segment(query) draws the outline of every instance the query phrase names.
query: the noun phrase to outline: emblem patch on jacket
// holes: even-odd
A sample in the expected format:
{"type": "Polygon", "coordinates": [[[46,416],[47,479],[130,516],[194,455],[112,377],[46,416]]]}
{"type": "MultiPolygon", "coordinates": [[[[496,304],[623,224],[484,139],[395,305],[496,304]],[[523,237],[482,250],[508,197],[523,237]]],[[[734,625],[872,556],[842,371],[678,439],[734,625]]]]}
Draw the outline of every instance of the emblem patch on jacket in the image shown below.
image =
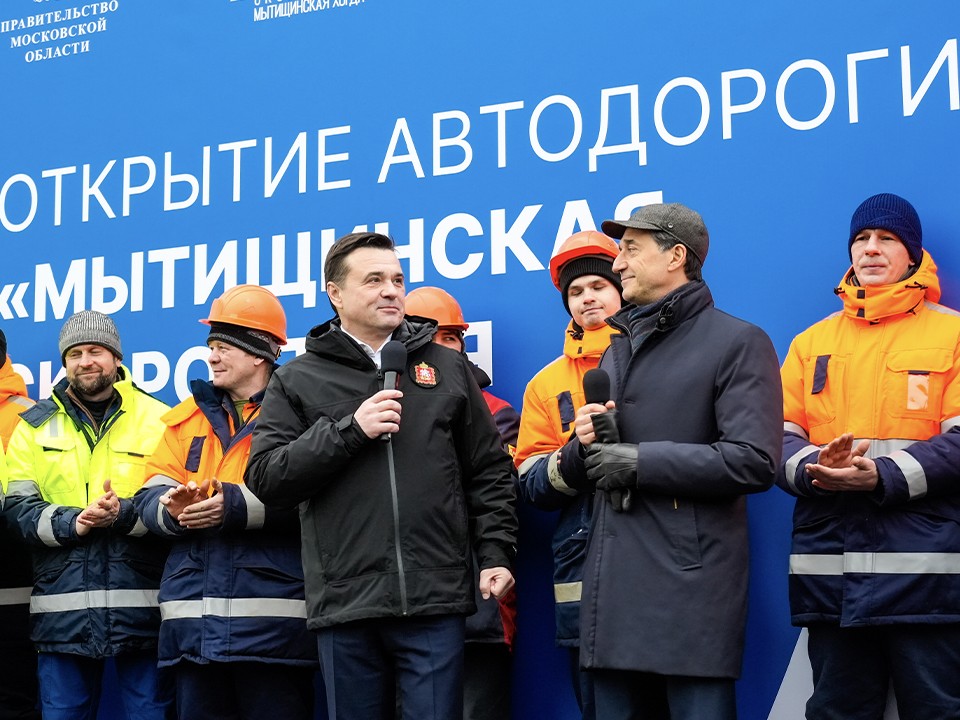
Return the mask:
{"type": "Polygon", "coordinates": [[[411,366],[410,371],[413,381],[418,385],[422,387],[434,387],[438,384],[439,374],[437,368],[425,362],[411,366]]]}

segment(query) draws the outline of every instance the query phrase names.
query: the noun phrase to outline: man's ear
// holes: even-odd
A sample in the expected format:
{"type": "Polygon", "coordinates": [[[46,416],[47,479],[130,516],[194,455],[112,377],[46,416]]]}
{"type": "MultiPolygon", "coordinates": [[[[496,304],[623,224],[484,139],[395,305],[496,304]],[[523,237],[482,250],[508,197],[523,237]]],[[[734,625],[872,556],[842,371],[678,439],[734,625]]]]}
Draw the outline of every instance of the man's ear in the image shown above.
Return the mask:
{"type": "Polygon", "coordinates": [[[326,291],[330,302],[338,312],[342,306],[342,296],[341,289],[334,283],[331,281],[326,283],[326,291]]]}
{"type": "Polygon", "coordinates": [[[687,247],[681,243],[678,243],[672,247],[672,257],[669,266],[670,269],[678,269],[682,270],[685,264],[687,255],[689,251],[687,247]]]}

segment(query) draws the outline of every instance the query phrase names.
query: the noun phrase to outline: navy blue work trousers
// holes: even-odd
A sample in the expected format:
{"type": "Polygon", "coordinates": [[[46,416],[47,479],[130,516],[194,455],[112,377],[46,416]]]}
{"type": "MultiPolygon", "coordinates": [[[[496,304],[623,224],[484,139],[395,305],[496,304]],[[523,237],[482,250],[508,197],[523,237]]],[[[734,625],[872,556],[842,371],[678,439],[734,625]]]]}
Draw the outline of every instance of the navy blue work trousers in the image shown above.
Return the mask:
{"type": "Polygon", "coordinates": [[[597,718],[604,720],[707,720],[736,720],[736,707],[734,679],[724,679],[661,675],[641,672],[610,670],[592,670],[597,718]]]}
{"type": "Polygon", "coordinates": [[[278,720],[312,720],[314,710],[314,668],[262,662],[197,663],[182,661],[174,666],[176,682],[178,720],[260,720],[270,718],[278,720]]]}
{"type": "Polygon", "coordinates": [[[461,720],[463,712],[463,689],[465,622],[463,616],[437,616],[364,620],[318,630],[318,644],[329,716],[331,720],[393,720],[396,712],[395,692],[399,692],[403,720],[461,720]]]}
{"type": "Polygon", "coordinates": [[[810,720],[881,720],[884,714],[889,682],[894,685],[900,720],[941,720],[960,717],[960,625],[919,625],[915,624],[844,628],[827,625],[809,626],[808,652],[813,672],[814,691],[806,706],[806,717],[810,720]]]}
{"type": "MultiPolygon", "coordinates": [[[[38,670],[43,720],[95,720],[100,704],[104,671],[107,660],[103,658],[93,658],[70,654],[41,652],[38,656],[38,670]]],[[[126,652],[113,658],[118,684],[119,702],[128,718],[138,720],[166,720],[172,716],[172,687],[158,671],[156,651],[126,652]]]]}

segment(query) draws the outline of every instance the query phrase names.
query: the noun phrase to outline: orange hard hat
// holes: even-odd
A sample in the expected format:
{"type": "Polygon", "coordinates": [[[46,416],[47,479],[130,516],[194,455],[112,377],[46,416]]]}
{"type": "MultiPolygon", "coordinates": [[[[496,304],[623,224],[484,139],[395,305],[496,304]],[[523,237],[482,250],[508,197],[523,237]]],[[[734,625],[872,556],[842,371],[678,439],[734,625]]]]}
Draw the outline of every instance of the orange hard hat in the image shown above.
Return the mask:
{"type": "Polygon", "coordinates": [[[435,320],[439,327],[451,327],[464,331],[468,329],[469,324],[465,322],[460,306],[452,296],[441,288],[427,286],[416,289],[407,294],[405,300],[405,313],[435,320]]]}
{"type": "Polygon", "coordinates": [[[557,252],[551,259],[549,264],[551,279],[558,290],[564,291],[560,284],[560,276],[562,268],[571,261],[581,257],[600,256],[608,257],[612,260],[616,258],[619,253],[619,249],[615,241],[599,231],[591,230],[576,233],[563,242],[557,252]]]}
{"type": "Polygon", "coordinates": [[[266,332],[278,340],[280,345],[286,344],[286,318],[282,305],[276,296],[267,289],[257,285],[238,285],[226,291],[212,303],[209,317],[199,321],[204,324],[223,323],[266,332]]]}

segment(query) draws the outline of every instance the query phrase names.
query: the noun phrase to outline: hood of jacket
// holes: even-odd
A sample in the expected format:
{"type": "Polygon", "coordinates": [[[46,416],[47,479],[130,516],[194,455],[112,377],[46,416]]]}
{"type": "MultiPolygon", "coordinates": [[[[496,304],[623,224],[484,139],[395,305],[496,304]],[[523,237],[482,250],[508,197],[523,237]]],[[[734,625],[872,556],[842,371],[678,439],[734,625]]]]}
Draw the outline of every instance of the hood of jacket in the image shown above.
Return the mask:
{"type": "Polygon", "coordinates": [[[18,396],[27,397],[27,392],[25,382],[21,376],[14,371],[11,360],[7,357],[5,363],[0,368],[0,401],[12,396],[18,396]]]}
{"type": "Polygon", "coordinates": [[[843,311],[848,317],[874,323],[885,318],[910,312],[924,301],[937,302],[941,294],[936,264],[928,252],[924,250],[919,267],[911,276],[897,282],[878,286],[862,286],[857,283],[853,267],[849,268],[838,287],[834,291],[842,300],[844,307],[843,311]]]}

